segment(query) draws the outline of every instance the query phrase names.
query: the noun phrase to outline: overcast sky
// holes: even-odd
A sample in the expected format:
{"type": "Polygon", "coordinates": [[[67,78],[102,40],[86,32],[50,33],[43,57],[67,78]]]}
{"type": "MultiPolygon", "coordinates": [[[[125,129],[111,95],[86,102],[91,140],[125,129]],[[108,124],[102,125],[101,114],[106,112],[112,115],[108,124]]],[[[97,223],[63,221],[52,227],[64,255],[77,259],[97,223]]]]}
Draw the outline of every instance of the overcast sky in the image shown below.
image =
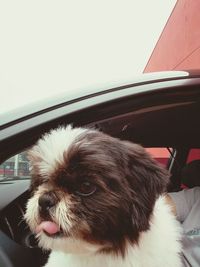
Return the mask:
{"type": "Polygon", "coordinates": [[[102,0],[33,0],[8,0],[0,2],[0,86],[1,98],[0,113],[48,96],[65,91],[90,87],[117,81],[131,81],[133,77],[142,72],[172,10],[176,2],[175,0],[102,0]]]}

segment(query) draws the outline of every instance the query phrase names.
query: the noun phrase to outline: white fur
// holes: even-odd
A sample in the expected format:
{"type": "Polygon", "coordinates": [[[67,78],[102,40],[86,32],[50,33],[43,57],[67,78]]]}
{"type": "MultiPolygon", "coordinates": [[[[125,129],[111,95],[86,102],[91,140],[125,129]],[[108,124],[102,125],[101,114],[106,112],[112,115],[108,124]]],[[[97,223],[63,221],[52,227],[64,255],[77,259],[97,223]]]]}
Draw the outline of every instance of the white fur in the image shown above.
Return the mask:
{"type": "Polygon", "coordinates": [[[32,232],[35,232],[35,230],[39,222],[38,202],[40,196],[41,195],[37,193],[33,195],[35,196],[31,198],[28,201],[26,208],[26,212],[24,216],[24,217],[30,228],[32,232]]]}
{"type": "MultiPolygon", "coordinates": [[[[66,127],[61,127],[51,131],[47,134],[44,135],[33,148],[30,153],[30,158],[33,158],[33,162],[34,162],[38,169],[40,174],[46,177],[53,172],[54,172],[58,162],[61,166],[64,162],[64,152],[66,152],[70,146],[75,140],[75,139],[83,133],[87,131],[87,129],[81,128],[73,128],[69,125],[65,128],[66,127]]],[[[34,164],[32,167],[34,168],[34,164]]]]}
{"type": "MultiPolygon", "coordinates": [[[[78,253],[78,246],[76,253],[70,252],[71,251],[66,252],[65,242],[61,242],[60,245],[59,250],[53,250],[45,267],[114,267],[180,267],[181,263],[179,254],[181,250],[180,243],[181,228],[175,218],[172,214],[169,207],[165,202],[164,197],[159,197],[155,205],[154,211],[152,216],[150,229],[146,232],[141,233],[138,245],[127,244],[127,252],[124,258],[120,256],[116,256],[108,254],[98,254],[91,250],[92,251],[86,249],[86,253],[78,253]]],[[[75,245],[79,246],[88,245],[80,242],[80,245],[77,240],[75,245]]]]}
{"type": "MultiPolygon", "coordinates": [[[[74,214],[70,211],[73,206],[73,204],[70,199],[70,196],[63,196],[63,197],[56,206],[53,210],[50,210],[50,214],[54,222],[56,222],[59,226],[61,228],[71,232],[73,225],[74,218],[74,214]]],[[[39,213],[39,208],[38,203],[40,196],[41,196],[46,192],[48,192],[48,188],[46,185],[42,185],[40,186],[39,186],[33,197],[29,199],[27,203],[26,210],[24,217],[28,224],[32,232],[36,232],[36,228],[41,221],[39,213]]],[[[40,233],[37,237],[40,237],[41,244],[45,243],[47,239],[45,234],[40,233]]],[[[49,246],[45,246],[45,247],[50,249],[53,247],[49,246]]],[[[52,243],[52,239],[50,238],[48,239],[51,240],[47,243],[52,243]]]]}

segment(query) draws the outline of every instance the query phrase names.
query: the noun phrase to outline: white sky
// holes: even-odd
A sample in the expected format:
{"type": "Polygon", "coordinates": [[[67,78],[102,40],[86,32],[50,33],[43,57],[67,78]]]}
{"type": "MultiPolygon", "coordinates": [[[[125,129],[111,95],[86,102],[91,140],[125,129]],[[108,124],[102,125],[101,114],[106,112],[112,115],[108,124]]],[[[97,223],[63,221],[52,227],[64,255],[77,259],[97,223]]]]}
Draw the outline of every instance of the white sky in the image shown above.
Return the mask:
{"type": "Polygon", "coordinates": [[[142,72],[169,16],[177,0],[84,0],[33,0],[7,0],[0,2],[0,90],[1,96],[0,113],[48,96],[65,91],[80,88],[84,88],[116,81],[130,81],[133,77],[142,72]]]}

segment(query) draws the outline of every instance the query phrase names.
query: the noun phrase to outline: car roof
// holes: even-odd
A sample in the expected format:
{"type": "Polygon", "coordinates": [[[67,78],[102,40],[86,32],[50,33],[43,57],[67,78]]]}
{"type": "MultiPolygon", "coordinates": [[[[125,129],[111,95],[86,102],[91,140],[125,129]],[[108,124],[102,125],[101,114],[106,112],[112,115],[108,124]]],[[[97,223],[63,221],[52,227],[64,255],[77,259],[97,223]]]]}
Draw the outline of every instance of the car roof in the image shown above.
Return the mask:
{"type": "MultiPolygon", "coordinates": [[[[196,78],[200,78],[200,71],[165,71],[161,72],[149,73],[142,74],[135,78],[131,81],[120,81],[107,84],[94,86],[90,88],[80,88],[76,90],[74,88],[73,90],[67,89],[65,93],[60,94],[49,97],[48,96],[40,101],[34,102],[15,109],[0,115],[0,127],[18,120],[24,118],[24,119],[34,114],[36,115],[39,113],[54,109],[75,101],[79,101],[83,99],[88,98],[99,95],[118,90],[122,90],[127,88],[134,87],[136,93],[140,92],[141,88],[137,86],[167,81],[174,81],[178,80],[196,78]]],[[[151,91],[151,88],[146,87],[145,90],[147,91],[151,91]]]]}
{"type": "Polygon", "coordinates": [[[7,158],[32,145],[46,132],[61,125],[72,124],[75,126],[81,126],[96,127],[111,135],[128,140],[139,143],[146,146],[167,146],[171,147],[182,146],[200,146],[200,122],[198,118],[200,111],[200,76],[198,71],[190,72],[179,72],[157,73],[146,75],[142,75],[141,78],[133,83],[121,85],[118,87],[109,87],[103,90],[94,90],[75,97],[67,98],[60,99],[60,97],[53,99],[51,104],[47,102],[40,103],[34,110],[32,105],[28,110],[22,109],[15,112],[15,116],[8,115],[0,127],[0,158],[2,161],[7,158]]]}

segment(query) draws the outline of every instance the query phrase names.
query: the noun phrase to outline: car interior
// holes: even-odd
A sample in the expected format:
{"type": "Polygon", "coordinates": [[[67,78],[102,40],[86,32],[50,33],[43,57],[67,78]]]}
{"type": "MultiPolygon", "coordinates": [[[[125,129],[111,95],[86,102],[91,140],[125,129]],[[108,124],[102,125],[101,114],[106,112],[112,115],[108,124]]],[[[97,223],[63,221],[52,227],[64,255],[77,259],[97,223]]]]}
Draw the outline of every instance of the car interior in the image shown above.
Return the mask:
{"type": "Polygon", "coordinates": [[[0,191],[0,266],[9,267],[36,266],[41,266],[46,260],[48,253],[40,250],[37,245],[37,241],[34,236],[30,231],[23,217],[29,193],[28,189],[30,180],[30,176],[26,154],[26,150],[45,132],[60,125],[66,125],[70,123],[76,126],[83,126],[95,128],[108,134],[118,138],[141,144],[146,148],[163,148],[166,152],[165,161],[160,160],[158,154],[153,156],[171,172],[171,179],[168,189],[169,192],[182,190],[182,169],[191,161],[200,159],[200,122],[199,118],[200,110],[200,96],[196,87],[194,90],[180,91],[173,91],[173,96],[171,91],[158,92],[157,94],[142,95],[121,99],[117,101],[112,101],[86,109],[82,112],[76,112],[70,115],[59,117],[53,120],[50,120],[37,127],[33,127],[19,135],[15,136],[4,144],[3,156],[1,164],[0,191]],[[14,159],[18,154],[18,162],[21,162],[21,168],[17,174],[12,172],[12,167],[16,163],[14,159]]]}

